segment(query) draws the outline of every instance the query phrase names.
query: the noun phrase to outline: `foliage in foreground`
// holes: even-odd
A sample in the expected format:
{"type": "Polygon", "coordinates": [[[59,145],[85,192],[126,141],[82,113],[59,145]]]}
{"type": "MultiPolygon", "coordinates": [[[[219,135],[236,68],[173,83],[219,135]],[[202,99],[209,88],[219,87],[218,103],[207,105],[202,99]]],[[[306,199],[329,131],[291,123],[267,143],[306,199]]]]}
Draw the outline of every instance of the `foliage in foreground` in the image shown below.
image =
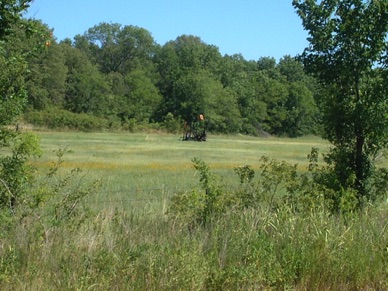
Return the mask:
{"type": "Polygon", "coordinates": [[[38,183],[31,189],[32,197],[12,215],[1,215],[0,275],[0,289],[41,289],[154,290],[217,290],[282,289],[325,290],[384,289],[388,287],[387,277],[388,259],[386,220],[388,209],[386,204],[371,204],[360,211],[347,211],[342,214],[329,211],[325,201],[308,195],[302,195],[306,200],[300,198],[290,199],[287,189],[295,189],[294,194],[302,194],[295,166],[264,158],[257,175],[251,166],[236,167],[235,171],[241,184],[236,191],[229,190],[202,160],[194,159],[194,165],[200,175],[200,188],[186,193],[177,193],[172,199],[169,213],[156,213],[150,216],[138,211],[130,212],[107,208],[97,213],[87,207],[86,198],[98,190],[97,185],[83,185],[82,179],[77,178],[78,169],[65,174],[60,168],[65,150],[59,150],[58,159],[42,183],[38,183]]]}
{"type": "MultiPolygon", "coordinates": [[[[314,290],[320,289],[333,290],[345,290],[366,289],[382,290],[387,288],[387,272],[386,225],[383,218],[387,215],[387,209],[373,207],[355,216],[351,221],[345,221],[340,217],[333,217],[324,211],[312,212],[308,214],[295,214],[286,209],[267,213],[261,209],[232,212],[213,220],[204,228],[189,229],[186,224],[176,220],[168,220],[162,214],[151,218],[136,214],[124,213],[112,210],[93,216],[80,229],[64,226],[53,229],[48,238],[39,240],[26,226],[19,225],[12,231],[13,237],[2,238],[0,286],[4,289],[39,289],[43,288],[66,289],[155,290],[220,290],[283,289],[290,288],[314,290]]],[[[35,226],[32,220],[28,226],[35,226]]]]}
{"type": "MultiPolygon", "coordinates": [[[[314,147],[308,157],[310,162],[308,172],[302,173],[297,169],[297,164],[292,165],[284,161],[279,161],[265,157],[261,157],[258,174],[250,165],[239,166],[234,169],[240,181],[240,185],[237,189],[233,189],[218,176],[213,173],[208,165],[200,159],[193,158],[194,166],[199,173],[202,189],[175,195],[172,198],[171,213],[182,217],[186,220],[199,225],[204,225],[212,215],[222,215],[232,210],[237,211],[242,211],[246,209],[266,207],[270,212],[287,207],[297,213],[306,213],[322,209],[330,213],[350,216],[359,210],[357,192],[351,188],[341,188],[340,192],[336,188],[336,176],[333,168],[328,165],[321,167],[318,163],[318,149],[314,147]]],[[[388,196],[388,188],[387,171],[384,167],[375,172],[373,183],[370,189],[370,200],[364,200],[365,204],[379,203],[386,200],[388,196]]]]}

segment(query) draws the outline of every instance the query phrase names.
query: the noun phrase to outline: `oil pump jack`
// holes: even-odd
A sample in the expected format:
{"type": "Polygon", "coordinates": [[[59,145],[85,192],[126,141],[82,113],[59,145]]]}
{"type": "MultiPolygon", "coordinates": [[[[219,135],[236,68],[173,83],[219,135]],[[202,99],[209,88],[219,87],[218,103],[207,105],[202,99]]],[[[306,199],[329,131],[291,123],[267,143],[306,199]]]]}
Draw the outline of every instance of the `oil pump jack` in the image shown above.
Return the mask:
{"type": "Polygon", "coordinates": [[[205,118],[203,114],[200,114],[197,120],[190,123],[189,124],[186,120],[184,123],[183,130],[183,135],[182,140],[187,141],[206,141],[206,125],[205,118]]]}

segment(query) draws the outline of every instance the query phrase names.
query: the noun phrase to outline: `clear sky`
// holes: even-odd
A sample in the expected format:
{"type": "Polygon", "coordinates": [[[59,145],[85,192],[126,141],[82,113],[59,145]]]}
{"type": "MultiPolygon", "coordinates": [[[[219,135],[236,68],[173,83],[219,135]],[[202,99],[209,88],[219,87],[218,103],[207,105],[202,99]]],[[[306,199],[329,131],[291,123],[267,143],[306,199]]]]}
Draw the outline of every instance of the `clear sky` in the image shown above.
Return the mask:
{"type": "Polygon", "coordinates": [[[147,29],[158,44],[162,45],[184,34],[198,36],[207,44],[217,46],[222,55],[242,54],[246,60],[257,60],[261,57],[273,57],[278,60],[285,55],[294,56],[302,52],[307,45],[307,32],[303,30],[301,22],[291,4],[292,0],[131,0],[34,0],[26,16],[42,20],[45,24],[54,29],[54,36],[59,40],[66,38],[72,38],[78,34],[82,34],[92,27],[102,22],[117,23],[124,25],[133,25],[147,29]]]}

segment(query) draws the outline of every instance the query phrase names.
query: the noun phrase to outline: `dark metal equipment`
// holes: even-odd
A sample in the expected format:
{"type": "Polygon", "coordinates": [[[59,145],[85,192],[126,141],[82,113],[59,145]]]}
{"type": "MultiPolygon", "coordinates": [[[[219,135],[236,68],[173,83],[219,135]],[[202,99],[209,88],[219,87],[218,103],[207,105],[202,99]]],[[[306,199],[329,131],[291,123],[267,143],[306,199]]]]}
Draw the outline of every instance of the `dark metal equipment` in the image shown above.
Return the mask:
{"type": "Polygon", "coordinates": [[[207,138],[206,131],[206,127],[204,115],[200,114],[197,121],[193,122],[190,124],[185,121],[184,123],[184,127],[182,140],[187,141],[206,141],[206,136],[207,138]]]}

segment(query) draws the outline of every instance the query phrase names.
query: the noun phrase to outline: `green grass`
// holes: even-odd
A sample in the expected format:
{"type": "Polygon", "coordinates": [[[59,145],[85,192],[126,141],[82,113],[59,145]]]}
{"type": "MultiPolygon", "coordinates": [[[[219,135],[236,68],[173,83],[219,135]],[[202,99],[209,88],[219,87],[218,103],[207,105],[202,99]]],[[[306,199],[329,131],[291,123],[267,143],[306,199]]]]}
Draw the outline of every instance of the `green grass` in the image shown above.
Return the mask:
{"type": "Polygon", "coordinates": [[[180,136],[175,135],[155,134],[94,133],[51,132],[43,133],[38,133],[42,140],[42,147],[45,153],[45,160],[50,159],[50,152],[60,147],[67,147],[72,150],[72,155],[68,155],[66,160],[80,165],[86,164],[92,168],[137,169],[162,169],[178,171],[182,168],[189,168],[193,157],[197,157],[221,169],[230,168],[236,165],[257,163],[260,157],[264,155],[293,163],[300,163],[303,167],[307,162],[306,157],[312,147],[327,149],[327,143],[320,138],[312,137],[295,139],[269,138],[262,139],[244,136],[210,136],[207,142],[188,142],[180,141],[180,136]]]}
{"type": "MultiPolygon", "coordinates": [[[[64,185],[58,192],[59,200],[44,198],[40,206],[14,217],[0,216],[0,290],[388,290],[388,237],[388,204],[370,205],[360,212],[348,216],[336,215],[321,208],[298,213],[285,203],[273,208],[260,204],[251,208],[237,209],[232,206],[220,215],[210,216],[205,224],[197,225],[179,215],[175,216],[165,212],[171,204],[170,196],[181,192],[194,193],[193,188],[199,188],[199,173],[193,169],[192,157],[200,158],[224,179],[223,183],[231,186],[239,182],[232,168],[246,164],[258,169],[261,155],[298,164],[301,172],[307,167],[307,155],[314,146],[324,151],[329,145],[317,137],[294,139],[269,138],[265,139],[240,136],[210,136],[208,142],[203,143],[179,141],[179,136],[160,134],[39,132],[44,156],[32,162],[39,167],[40,182],[56,158],[55,151],[64,147],[68,149],[59,176],[76,167],[82,167],[81,177],[72,176],[73,180],[62,180],[64,185]],[[81,202],[74,207],[79,211],[74,215],[67,215],[63,210],[64,219],[54,220],[55,207],[72,206],[78,194],[83,194],[82,186],[96,179],[102,179],[102,188],[86,197],[90,212],[81,202]],[[70,192],[76,196],[66,196],[70,192]]],[[[221,195],[236,194],[230,188],[221,195]]]]}
{"type": "Polygon", "coordinates": [[[264,156],[293,163],[297,163],[302,171],[306,169],[308,162],[307,157],[312,147],[317,147],[324,151],[328,147],[328,143],[317,137],[308,137],[295,139],[281,138],[257,138],[245,136],[210,135],[207,142],[181,141],[179,135],[157,134],[104,133],[55,132],[39,132],[43,152],[43,156],[34,162],[43,172],[50,167],[55,158],[55,151],[61,148],[69,149],[64,158],[63,168],[68,169],[80,167],[86,175],[86,179],[103,179],[103,188],[100,194],[92,198],[95,206],[104,206],[137,208],[147,205],[154,209],[164,207],[166,200],[174,193],[195,188],[199,185],[199,178],[193,167],[192,159],[196,157],[201,159],[209,165],[213,171],[224,178],[224,182],[233,186],[239,181],[232,168],[243,165],[251,165],[253,169],[258,168],[260,158],[264,156]]]}

